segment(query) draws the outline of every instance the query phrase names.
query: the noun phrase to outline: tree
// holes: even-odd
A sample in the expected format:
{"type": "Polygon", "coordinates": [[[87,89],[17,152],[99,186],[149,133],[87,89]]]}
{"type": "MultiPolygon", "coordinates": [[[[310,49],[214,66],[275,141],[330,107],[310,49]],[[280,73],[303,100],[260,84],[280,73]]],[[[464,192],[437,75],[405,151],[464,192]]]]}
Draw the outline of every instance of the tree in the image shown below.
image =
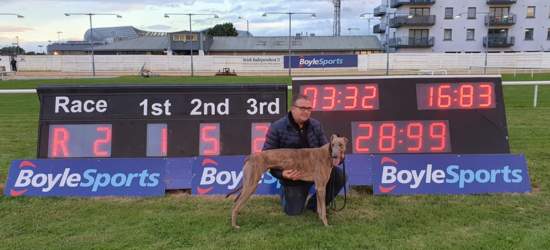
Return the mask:
{"type": "Polygon", "coordinates": [[[25,50],[20,47],[16,46],[11,46],[7,47],[4,47],[0,49],[0,54],[3,55],[18,55],[25,54],[25,50]]]}
{"type": "Polygon", "coordinates": [[[238,34],[237,30],[235,28],[232,23],[225,23],[223,24],[218,24],[211,28],[207,30],[207,35],[212,36],[237,36],[238,34]]]}

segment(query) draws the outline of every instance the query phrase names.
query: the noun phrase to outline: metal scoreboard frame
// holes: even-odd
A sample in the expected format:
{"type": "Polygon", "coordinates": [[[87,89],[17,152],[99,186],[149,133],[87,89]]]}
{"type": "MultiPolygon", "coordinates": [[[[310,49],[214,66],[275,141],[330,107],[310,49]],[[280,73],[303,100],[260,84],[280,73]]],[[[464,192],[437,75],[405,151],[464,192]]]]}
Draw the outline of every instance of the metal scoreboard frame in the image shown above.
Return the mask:
{"type": "Polygon", "coordinates": [[[363,77],[347,76],[345,77],[293,77],[293,95],[304,94],[313,100],[313,108],[312,117],[319,120],[327,134],[339,133],[349,138],[351,143],[347,153],[368,154],[423,154],[427,153],[450,154],[493,154],[510,152],[502,85],[500,76],[413,76],[363,77]]]}
{"type": "Polygon", "coordinates": [[[98,85],[74,86],[41,86],[37,90],[40,101],[40,111],[37,154],[38,158],[96,158],[173,157],[235,155],[245,155],[261,149],[262,140],[270,123],[287,114],[287,84],[265,84],[247,85],[243,84],[223,85],[203,85],[127,85],[105,86],[98,85]]]}

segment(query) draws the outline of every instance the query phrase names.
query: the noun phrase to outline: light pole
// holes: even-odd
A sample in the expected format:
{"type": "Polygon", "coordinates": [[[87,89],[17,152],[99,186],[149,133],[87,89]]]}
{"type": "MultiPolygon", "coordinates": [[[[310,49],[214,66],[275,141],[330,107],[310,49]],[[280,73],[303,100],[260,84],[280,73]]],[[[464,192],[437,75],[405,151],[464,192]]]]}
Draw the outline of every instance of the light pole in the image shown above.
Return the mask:
{"type": "MultiPolygon", "coordinates": [[[[484,44],[485,42],[483,38],[482,41],[482,46],[484,46],[484,69],[483,74],[486,75],[487,73],[488,60],[489,40],[490,29],[491,25],[490,24],[490,20],[487,20],[487,42],[488,43],[484,44]]],[[[476,16],[478,14],[480,14],[484,16],[489,16],[492,14],[489,12],[476,12],[476,16]]],[[[453,17],[456,19],[461,18],[464,14],[468,14],[466,13],[461,13],[453,17]]],[[[502,16],[502,18],[506,19],[510,16],[506,15],[504,16],[502,16]]]]}
{"type": "Polygon", "coordinates": [[[16,13],[0,13],[0,15],[12,16],[16,16],[18,18],[23,18],[25,17],[21,15],[16,13]]]}
{"type": "Polygon", "coordinates": [[[95,54],[94,50],[93,39],[93,32],[92,17],[95,16],[99,15],[106,16],[115,16],[118,18],[122,18],[122,16],[117,14],[107,13],[64,13],[65,16],[80,15],[89,16],[90,32],[90,45],[91,49],[92,67],[92,72],[94,77],[96,76],[95,65],[95,58],[94,54],[95,54]]]}
{"type": "Polygon", "coordinates": [[[289,21],[289,25],[288,46],[288,75],[291,76],[292,74],[292,70],[291,49],[292,51],[291,41],[292,33],[291,35],[292,29],[291,31],[292,23],[292,16],[295,15],[309,15],[313,18],[316,17],[316,14],[311,12],[266,12],[261,16],[265,17],[268,15],[288,15],[289,21]]]}
{"type": "Polygon", "coordinates": [[[250,37],[249,26],[249,20],[241,16],[239,16],[238,19],[245,20],[247,25],[247,37],[250,37]]]}
{"type": "MultiPolygon", "coordinates": [[[[16,16],[18,18],[23,18],[25,17],[21,15],[16,13],[0,13],[0,15],[5,16],[16,16]]],[[[17,35],[16,39],[17,41],[16,46],[14,54],[17,55],[17,51],[19,46],[19,38],[17,35]]]]}
{"type": "MultiPolygon", "coordinates": [[[[191,34],[190,49],[190,60],[191,72],[191,76],[194,76],[194,71],[193,52],[193,43],[192,24],[192,16],[213,16],[214,18],[218,18],[220,17],[216,14],[208,14],[190,13],[168,13],[164,14],[164,18],[168,18],[172,15],[187,15],[189,18],[189,33],[191,34]]],[[[200,35],[199,38],[200,40],[200,35]]]]}

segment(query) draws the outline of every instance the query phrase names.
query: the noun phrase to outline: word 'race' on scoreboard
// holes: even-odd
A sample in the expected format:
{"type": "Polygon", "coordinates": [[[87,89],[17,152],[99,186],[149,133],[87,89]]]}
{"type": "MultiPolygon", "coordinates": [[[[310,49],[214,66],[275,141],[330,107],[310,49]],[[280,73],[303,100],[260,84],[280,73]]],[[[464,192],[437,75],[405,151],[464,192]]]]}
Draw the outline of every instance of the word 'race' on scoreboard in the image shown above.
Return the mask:
{"type": "Polygon", "coordinates": [[[41,107],[40,113],[38,153],[38,158],[137,157],[174,157],[197,156],[244,155],[261,150],[270,123],[285,115],[287,111],[287,85],[187,85],[183,86],[155,85],[153,86],[45,86],[38,89],[41,107]]]}
{"type": "Polygon", "coordinates": [[[384,153],[437,153],[476,154],[509,153],[508,137],[501,81],[500,77],[432,77],[412,77],[340,77],[336,78],[316,77],[301,77],[293,79],[293,95],[302,94],[311,98],[313,107],[312,117],[320,120],[327,134],[339,133],[351,139],[350,152],[359,154],[384,153]]]}

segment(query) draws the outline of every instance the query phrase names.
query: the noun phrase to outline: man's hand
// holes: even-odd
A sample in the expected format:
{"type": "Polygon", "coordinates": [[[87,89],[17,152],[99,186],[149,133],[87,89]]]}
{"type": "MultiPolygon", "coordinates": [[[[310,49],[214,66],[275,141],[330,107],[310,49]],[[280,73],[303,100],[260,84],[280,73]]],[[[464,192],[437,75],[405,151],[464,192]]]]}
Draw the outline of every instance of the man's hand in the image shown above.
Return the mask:
{"type": "Polygon", "coordinates": [[[298,170],[292,169],[290,170],[284,170],[282,173],[283,177],[287,179],[293,180],[295,181],[301,179],[303,177],[301,172],[298,170]]]}

